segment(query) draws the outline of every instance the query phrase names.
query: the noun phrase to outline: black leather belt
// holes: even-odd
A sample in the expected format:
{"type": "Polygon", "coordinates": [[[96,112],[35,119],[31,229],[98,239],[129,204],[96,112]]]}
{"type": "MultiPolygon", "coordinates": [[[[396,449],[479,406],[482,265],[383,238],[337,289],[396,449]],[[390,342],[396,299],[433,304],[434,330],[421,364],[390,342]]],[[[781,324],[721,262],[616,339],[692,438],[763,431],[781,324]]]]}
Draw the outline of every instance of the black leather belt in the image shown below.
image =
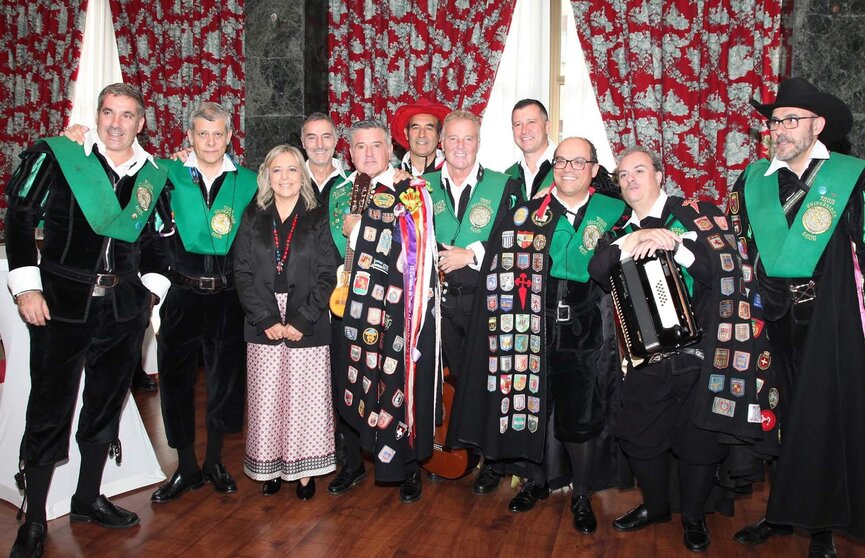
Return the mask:
{"type": "Polygon", "coordinates": [[[476,290],[476,285],[471,285],[453,286],[445,284],[442,289],[443,293],[449,296],[457,296],[474,294],[476,290]]]}
{"type": "Polygon", "coordinates": [[[230,282],[223,276],[207,276],[197,277],[189,276],[176,272],[171,272],[172,281],[180,284],[194,288],[201,291],[210,292],[218,292],[230,287],[230,282]]]}

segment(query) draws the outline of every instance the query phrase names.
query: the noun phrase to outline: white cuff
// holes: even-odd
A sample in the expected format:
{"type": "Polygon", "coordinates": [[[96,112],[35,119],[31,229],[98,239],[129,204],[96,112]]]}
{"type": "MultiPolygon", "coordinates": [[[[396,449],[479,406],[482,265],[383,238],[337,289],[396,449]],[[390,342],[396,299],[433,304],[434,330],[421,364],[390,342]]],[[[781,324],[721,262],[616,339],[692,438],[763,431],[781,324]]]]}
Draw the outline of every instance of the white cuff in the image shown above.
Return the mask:
{"type": "MultiPolygon", "coordinates": [[[[683,267],[688,268],[695,262],[695,254],[683,245],[685,244],[679,244],[674,254],[674,261],[679,265],[683,267]]],[[[686,239],[696,241],[697,235],[695,231],[690,231],[680,236],[683,240],[686,239]]]]}
{"type": "Polygon", "coordinates": [[[631,256],[629,253],[622,249],[624,242],[628,235],[625,235],[612,242],[612,244],[620,248],[620,262],[627,258],[631,256]]]}
{"type": "Polygon", "coordinates": [[[151,292],[159,297],[160,301],[163,300],[171,284],[170,280],[158,273],[147,273],[141,277],[142,282],[151,292]]]}
{"type": "Polygon", "coordinates": [[[24,292],[37,290],[42,291],[43,289],[40,270],[38,266],[24,266],[9,271],[8,278],[8,287],[12,295],[15,296],[24,292]]]}
{"type": "Polygon", "coordinates": [[[485,255],[485,249],[481,241],[474,241],[465,248],[469,250],[475,255],[476,263],[470,263],[468,267],[476,271],[480,271],[485,255]]]}

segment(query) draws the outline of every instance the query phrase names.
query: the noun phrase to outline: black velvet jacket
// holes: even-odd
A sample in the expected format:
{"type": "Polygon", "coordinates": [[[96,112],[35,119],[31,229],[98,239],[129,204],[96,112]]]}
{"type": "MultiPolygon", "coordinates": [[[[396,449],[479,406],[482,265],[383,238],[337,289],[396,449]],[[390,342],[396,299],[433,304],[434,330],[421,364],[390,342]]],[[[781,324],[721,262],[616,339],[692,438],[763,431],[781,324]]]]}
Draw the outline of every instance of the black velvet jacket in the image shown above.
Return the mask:
{"type": "MultiPolygon", "coordinates": [[[[138,275],[152,272],[166,274],[167,264],[164,249],[154,226],[154,216],[158,213],[164,217],[170,215],[167,192],[163,190],[155,209],[136,242],[131,243],[98,235],[93,231],[81,210],[50,148],[45,143],[39,143],[22,153],[21,162],[6,190],[8,206],[6,218],[7,252],[10,271],[21,267],[39,265],[45,297],[52,319],[72,323],[86,323],[89,314],[93,284],[82,278],[96,273],[109,272],[122,276],[121,283],[105,292],[113,301],[115,316],[118,322],[134,319],[149,310],[150,298],[148,289],[143,285],[138,275]],[[44,240],[39,261],[34,230],[44,219],[44,240]]],[[[108,176],[116,186],[116,193],[122,207],[128,203],[134,189],[136,176],[118,177],[98,152],[94,150],[108,176]]]]}
{"type": "Polygon", "coordinates": [[[288,346],[299,348],[330,345],[330,325],[328,317],[328,303],[336,281],[336,269],[339,256],[331,236],[326,209],[320,206],[308,211],[300,211],[286,263],[288,294],[285,321],[281,320],[274,289],[276,275],[274,252],[272,207],[259,208],[254,199],[244,212],[233,246],[234,256],[234,278],[239,299],[246,315],[244,336],[247,342],[275,345],[281,342],[269,340],[263,331],[278,323],[290,324],[303,333],[304,337],[299,342],[285,341],[288,346]]]}

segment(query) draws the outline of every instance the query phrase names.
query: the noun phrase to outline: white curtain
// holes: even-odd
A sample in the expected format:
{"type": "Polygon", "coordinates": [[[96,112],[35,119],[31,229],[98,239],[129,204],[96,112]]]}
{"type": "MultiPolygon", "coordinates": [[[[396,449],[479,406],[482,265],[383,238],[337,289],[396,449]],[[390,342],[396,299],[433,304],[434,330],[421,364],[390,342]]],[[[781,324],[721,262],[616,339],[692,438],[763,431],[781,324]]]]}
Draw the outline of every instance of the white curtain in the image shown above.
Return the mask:
{"type": "Polygon", "coordinates": [[[90,127],[94,125],[99,92],[107,85],[123,81],[109,0],[91,0],[88,2],[81,56],[72,101],[72,109],[69,116],[69,123],[79,123],[90,127]]]}
{"type": "MultiPolygon", "coordinates": [[[[512,105],[524,98],[536,98],[549,107],[550,59],[550,2],[539,0],[517,0],[509,33],[488,104],[483,116],[479,159],[484,166],[502,171],[522,157],[514,143],[510,125],[512,105]]],[[[564,1],[562,11],[568,19],[563,56],[566,72],[565,87],[561,100],[561,114],[564,137],[578,135],[589,138],[597,148],[600,162],[611,171],[614,161],[577,33],[570,1],[564,1]]]]}

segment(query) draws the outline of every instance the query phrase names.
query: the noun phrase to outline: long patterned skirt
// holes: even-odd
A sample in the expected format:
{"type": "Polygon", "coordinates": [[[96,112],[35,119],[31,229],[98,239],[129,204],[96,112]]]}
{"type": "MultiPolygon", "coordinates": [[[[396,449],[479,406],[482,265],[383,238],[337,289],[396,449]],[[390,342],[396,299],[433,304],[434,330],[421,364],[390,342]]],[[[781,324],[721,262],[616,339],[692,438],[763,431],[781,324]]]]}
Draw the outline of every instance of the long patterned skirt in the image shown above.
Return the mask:
{"type": "MultiPolygon", "coordinates": [[[[329,347],[289,348],[282,344],[276,346],[247,343],[248,385],[248,413],[247,438],[244,471],[252,480],[263,481],[279,478],[288,481],[327,474],[335,470],[334,424],[331,396],[331,379],[329,347]]],[[[285,295],[278,295],[280,310],[284,313],[285,295]]]]}

